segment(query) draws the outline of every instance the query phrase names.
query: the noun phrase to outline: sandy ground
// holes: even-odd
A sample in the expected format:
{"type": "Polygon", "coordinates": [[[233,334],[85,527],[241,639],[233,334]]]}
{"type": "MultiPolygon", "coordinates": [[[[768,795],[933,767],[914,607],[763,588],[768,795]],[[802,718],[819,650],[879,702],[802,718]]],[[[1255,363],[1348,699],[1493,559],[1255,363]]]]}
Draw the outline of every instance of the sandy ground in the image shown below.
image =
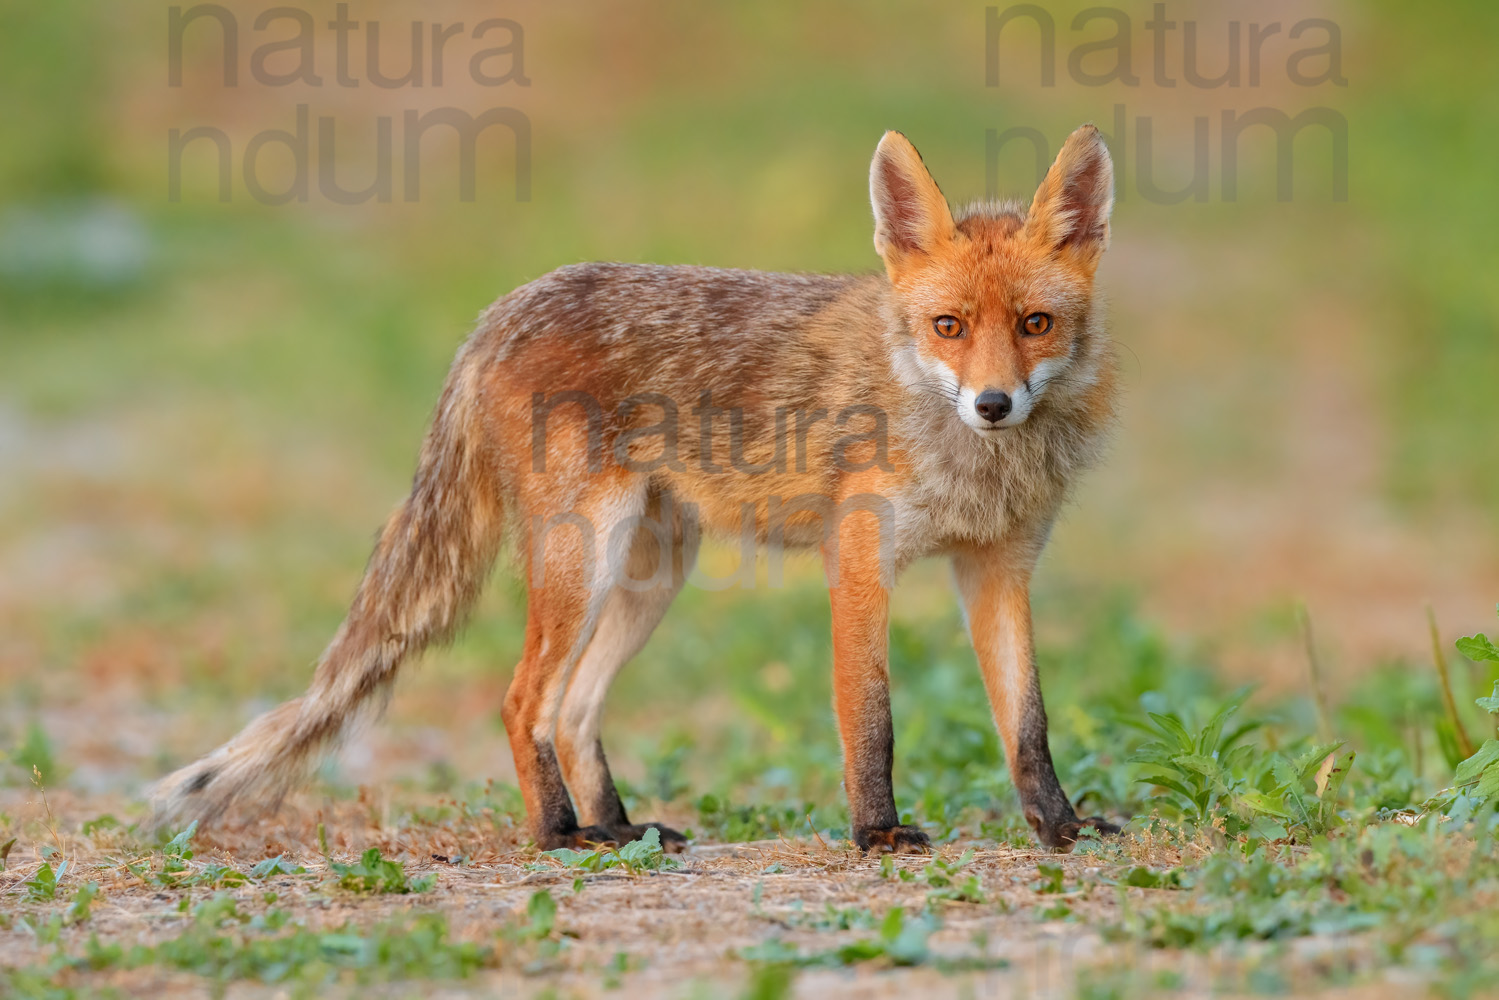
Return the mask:
{"type": "MultiPolygon", "coordinates": [[[[228,890],[247,915],[266,912],[265,891],[312,929],[372,923],[435,910],[449,919],[452,939],[495,943],[498,929],[523,923],[530,895],[545,888],[556,898],[559,950],[548,958],[532,943],[499,940],[496,965],[465,980],[394,984],[356,991],[376,995],[537,995],[553,989],[565,996],[732,996],[741,994],[757,968],[738,953],[773,940],[811,954],[878,937],[878,929],[831,930],[825,920],[833,910],[867,910],[882,918],[894,905],[918,915],[932,889],[919,878],[929,858],[901,857],[895,864],[918,878],[881,877],[880,861],[820,840],[694,846],[669,870],[631,875],[614,870],[579,877],[524,849],[519,831],[486,818],[388,826],[373,801],[316,804],[306,795],[274,820],[222,830],[197,839],[192,872],[216,862],[242,868],[280,853],[309,872],[228,890]],[[332,886],[316,843],[317,822],[324,824],[332,857],[348,862],[369,845],[404,860],[409,875],[436,873],[436,888],[418,895],[359,895],[332,886]]],[[[1109,886],[1134,863],[1164,870],[1186,861],[1179,849],[1131,838],[1110,856],[1067,856],[981,844],[957,881],[977,876],[984,901],[934,903],[940,926],[928,942],[931,958],[917,967],[897,968],[883,958],[846,968],[807,968],[795,975],[795,996],[1072,996],[1082,984],[1131,982],[1147,987],[1169,968],[1173,984],[1186,991],[1242,992],[1252,969],[1272,958],[1287,983],[1350,974],[1365,984],[1337,995],[1390,995],[1401,981],[1370,971],[1368,950],[1356,941],[1312,937],[1284,949],[1250,945],[1230,952],[1163,952],[1107,942],[1099,931],[1124,911],[1170,899],[1171,891],[1109,886]],[[1066,871],[1063,895],[1039,892],[1038,863],[1059,863],[1066,871]],[[1060,902],[1072,912],[1060,920],[1043,913],[1060,902]]],[[[192,921],[179,907],[184,890],[164,891],[129,873],[124,863],[146,857],[120,830],[70,836],[82,819],[118,802],[64,795],[6,795],[5,809],[44,828],[42,838],[15,848],[0,879],[0,904],[11,916],[45,917],[63,904],[24,904],[20,885],[37,872],[39,844],[51,842],[71,859],[64,890],[94,879],[104,890],[87,925],[63,930],[63,944],[79,951],[90,934],[105,942],[152,943],[180,934],[192,921]]],[[[185,974],[146,969],[68,973],[73,985],[114,986],[134,996],[185,996],[209,993],[204,981],[185,974]]],[[[19,919],[0,934],[0,962],[19,965],[41,959],[45,953],[19,919]]],[[[286,989],[252,982],[236,983],[229,996],[283,996],[286,989]]],[[[942,846],[941,857],[956,860],[968,844],[942,846]]],[[[194,904],[210,897],[214,889],[190,889],[194,904]]]]}

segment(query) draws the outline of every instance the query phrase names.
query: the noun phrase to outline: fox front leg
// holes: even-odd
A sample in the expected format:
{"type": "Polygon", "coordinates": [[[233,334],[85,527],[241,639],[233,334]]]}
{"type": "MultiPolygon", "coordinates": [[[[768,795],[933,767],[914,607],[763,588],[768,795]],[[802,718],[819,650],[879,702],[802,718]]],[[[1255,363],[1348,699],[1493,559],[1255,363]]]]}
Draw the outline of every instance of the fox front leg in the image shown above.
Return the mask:
{"type": "Polygon", "coordinates": [[[1028,583],[1041,544],[1012,544],[960,550],[953,555],[955,575],[966,608],[970,632],[1011,773],[1027,821],[1040,843],[1055,850],[1070,851],[1084,826],[1092,826],[1102,834],[1117,834],[1120,828],[1099,816],[1080,820],[1057,779],[1048,743],[1047,720],[1035,663],[1028,583]]]}
{"type": "Polygon", "coordinates": [[[930,849],[928,836],[917,827],[900,824],[892,792],[893,732],[889,695],[888,656],[888,591],[881,569],[879,527],[873,514],[854,513],[839,524],[837,545],[825,547],[824,557],[829,579],[833,634],[833,677],[834,701],[844,755],[845,787],[849,803],[851,840],[863,851],[922,854],[930,849]]]}

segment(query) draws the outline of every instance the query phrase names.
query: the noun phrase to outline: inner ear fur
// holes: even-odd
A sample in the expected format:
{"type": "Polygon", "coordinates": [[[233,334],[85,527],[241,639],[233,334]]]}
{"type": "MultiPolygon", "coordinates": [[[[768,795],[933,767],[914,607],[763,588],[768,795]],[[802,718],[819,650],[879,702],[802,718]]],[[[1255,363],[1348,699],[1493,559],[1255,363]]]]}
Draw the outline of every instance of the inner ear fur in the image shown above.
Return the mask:
{"type": "Polygon", "coordinates": [[[1025,230],[1027,236],[1055,251],[1071,251],[1094,261],[1106,247],[1109,239],[1109,220],[1113,199],[1113,173],[1111,157],[1099,131],[1093,125],[1084,125],[1073,132],[1064,144],[1035,195],[1028,214],[1025,230]]]}
{"type": "Polygon", "coordinates": [[[877,252],[892,267],[915,254],[929,254],[943,242],[953,239],[955,228],[948,204],[915,148],[905,136],[895,131],[887,131],[879,144],[871,164],[870,185],[875,224],[874,242],[877,252]]]}

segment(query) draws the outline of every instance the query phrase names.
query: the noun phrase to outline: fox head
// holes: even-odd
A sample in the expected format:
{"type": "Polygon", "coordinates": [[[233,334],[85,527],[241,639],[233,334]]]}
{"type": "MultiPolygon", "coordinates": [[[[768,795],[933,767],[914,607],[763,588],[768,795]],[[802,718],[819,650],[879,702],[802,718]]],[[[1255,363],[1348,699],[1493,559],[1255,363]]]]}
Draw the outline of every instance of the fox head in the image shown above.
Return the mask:
{"type": "Polygon", "coordinates": [[[1087,124],[1068,137],[1026,212],[1018,205],[979,204],[955,217],[914,147],[900,132],[886,132],[871,165],[871,192],[875,221],[874,243],[885,264],[908,343],[901,346],[914,367],[911,388],[949,399],[963,422],[982,436],[997,436],[1026,421],[1047,398],[1085,390],[1096,365],[1096,335],[1091,329],[1094,272],[1108,241],[1113,184],[1111,158],[1097,129],[1087,124]]]}

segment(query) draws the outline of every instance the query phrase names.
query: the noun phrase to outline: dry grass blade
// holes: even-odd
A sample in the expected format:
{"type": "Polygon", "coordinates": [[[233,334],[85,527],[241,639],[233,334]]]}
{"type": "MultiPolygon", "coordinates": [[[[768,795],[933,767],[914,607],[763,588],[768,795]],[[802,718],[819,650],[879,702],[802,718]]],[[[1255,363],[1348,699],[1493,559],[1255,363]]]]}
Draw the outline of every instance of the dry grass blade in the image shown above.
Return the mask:
{"type": "Polygon", "coordinates": [[[1471,757],[1475,753],[1475,748],[1460,718],[1451,685],[1448,666],[1433,608],[1428,603],[1427,614],[1434,661],[1438,674],[1445,709],[1456,739],[1459,752],[1464,759],[1471,757]]]}

